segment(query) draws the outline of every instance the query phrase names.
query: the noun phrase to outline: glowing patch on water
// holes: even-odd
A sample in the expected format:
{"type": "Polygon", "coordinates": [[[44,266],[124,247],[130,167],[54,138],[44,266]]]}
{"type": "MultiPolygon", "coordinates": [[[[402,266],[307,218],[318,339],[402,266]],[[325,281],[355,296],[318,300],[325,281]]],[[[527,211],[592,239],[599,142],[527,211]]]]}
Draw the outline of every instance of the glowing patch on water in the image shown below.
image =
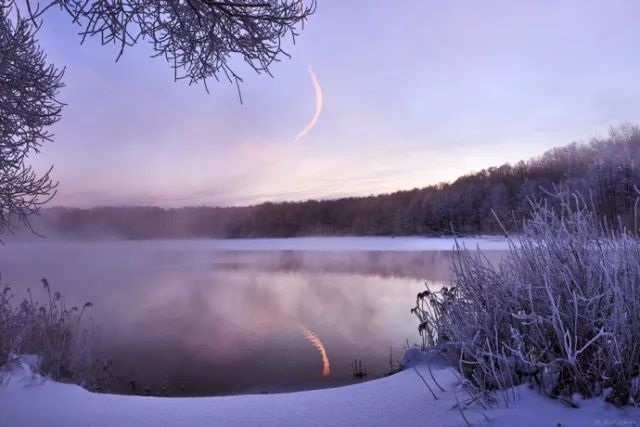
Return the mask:
{"type": "Polygon", "coordinates": [[[320,353],[322,358],[323,370],[323,376],[327,376],[330,375],[330,362],[325,348],[319,337],[312,331],[302,326],[303,335],[320,353]]]}

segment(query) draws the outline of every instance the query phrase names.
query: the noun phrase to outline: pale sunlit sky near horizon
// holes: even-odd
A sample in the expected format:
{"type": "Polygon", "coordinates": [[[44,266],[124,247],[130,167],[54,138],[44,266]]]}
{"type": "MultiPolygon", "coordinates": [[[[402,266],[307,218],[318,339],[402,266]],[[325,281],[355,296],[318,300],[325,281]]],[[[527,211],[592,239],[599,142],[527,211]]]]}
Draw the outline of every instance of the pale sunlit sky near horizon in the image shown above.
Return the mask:
{"type": "Polygon", "coordinates": [[[54,127],[55,139],[32,159],[39,170],[53,164],[60,191],[50,205],[78,206],[111,205],[243,205],[269,200],[296,200],[370,194],[424,186],[450,180],[468,172],[536,156],[554,146],[605,135],[609,125],[640,122],[640,1],[535,1],[319,0],[318,10],[289,52],[293,56],[272,67],[274,79],[240,67],[244,105],[240,105],[235,84],[210,82],[210,95],[201,87],[172,81],[172,71],[162,58],[149,58],[149,49],[144,44],[130,50],[115,64],[115,49],[90,39],[83,46],[67,16],[51,12],[38,36],[51,61],[66,68],[65,85],[60,97],[66,104],[61,122],[54,127]],[[323,108],[314,127],[300,141],[295,138],[313,118],[317,102],[308,69],[311,65],[323,91],[323,108]]]}

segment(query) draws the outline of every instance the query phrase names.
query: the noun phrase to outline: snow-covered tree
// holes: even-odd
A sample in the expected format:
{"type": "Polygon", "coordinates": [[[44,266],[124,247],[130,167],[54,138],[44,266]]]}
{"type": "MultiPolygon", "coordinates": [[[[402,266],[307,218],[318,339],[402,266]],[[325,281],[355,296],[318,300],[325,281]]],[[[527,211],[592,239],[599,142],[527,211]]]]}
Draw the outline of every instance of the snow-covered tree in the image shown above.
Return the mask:
{"type": "Polygon", "coordinates": [[[315,0],[260,0],[122,0],[118,1],[54,0],[48,2],[0,0],[0,236],[21,222],[29,226],[28,218],[53,196],[56,186],[48,173],[38,174],[25,162],[30,155],[37,152],[43,143],[51,139],[50,127],[60,119],[62,104],[57,98],[62,82],[63,71],[48,63],[36,40],[36,33],[50,9],[57,7],[70,15],[72,22],[81,26],[82,39],[97,35],[104,44],[114,43],[119,46],[119,58],[125,50],[143,40],[150,43],[156,56],[164,57],[174,69],[176,79],[186,79],[190,83],[207,83],[207,79],[224,77],[238,85],[243,80],[232,66],[233,57],[239,57],[258,73],[269,73],[269,67],[283,55],[288,56],[283,49],[283,38],[296,36],[316,7],[315,0]]]}
{"type": "MultiPolygon", "coordinates": [[[[420,292],[414,311],[420,321],[419,330],[427,346],[439,348],[454,363],[467,381],[488,398],[493,399],[492,390],[504,390],[523,383],[534,385],[541,391],[575,406],[572,397],[576,393],[586,397],[601,396],[618,405],[636,405],[640,398],[639,366],[640,316],[640,239],[636,230],[631,231],[622,224],[611,224],[597,214],[589,200],[570,192],[559,192],[537,202],[531,200],[532,212],[519,235],[509,240],[510,248],[498,263],[492,262],[481,252],[459,248],[455,255],[453,286],[420,292]]],[[[503,392],[505,403],[511,398],[503,392]]]]}
{"type": "Polygon", "coordinates": [[[35,35],[35,31],[29,20],[22,17],[8,3],[0,2],[0,235],[11,229],[18,223],[28,224],[28,217],[38,211],[40,206],[50,199],[54,194],[56,185],[52,181],[48,172],[39,175],[25,162],[29,155],[38,151],[43,142],[50,140],[49,127],[59,120],[62,105],[57,99],[58,92],[62,85],[61,79],[63,72],[47,62],[46,57],[39,47],[35,35]]]}

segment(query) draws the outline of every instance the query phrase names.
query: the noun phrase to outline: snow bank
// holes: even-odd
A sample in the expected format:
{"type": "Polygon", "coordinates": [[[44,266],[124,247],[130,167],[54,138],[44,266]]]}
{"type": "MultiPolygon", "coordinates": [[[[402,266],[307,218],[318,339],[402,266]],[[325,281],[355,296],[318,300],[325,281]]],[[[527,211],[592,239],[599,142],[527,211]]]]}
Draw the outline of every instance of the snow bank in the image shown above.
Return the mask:
{"type": "MultiPolygon", "coordinates": [[[[433,369],[436,379],[447,391],[441,392],[432,385],[439,399],[435,401],[416,373],[411,369],[386,378],[339,388],[276,395],[252,395],[200,398],[166,398],[93,394],[75,385],[63,384],[45,380],[33,374],[24,366],[13,370],[6,385],[0,388],[0,427],[75,426],[109,427],[114,426],[184,427],[243,426],[467,426],[458,410],[452,408],[458,399],[463,400],[468,396],[459,388],[456,376],[451,369],[436,364],[433,369]]],[[[559,402],[545,398],[524,387],[520,387],[517,392],[521,397],[508,408],[497,408],[484,412],[489,421],[477,410],[465,410],[466,418],[475,425],[502,426],[549,426],[640,425],[640,410],[632,408],[621,410],[597,400],[583,401],[580,409],[567,408],[559,402]]],[[[426,365],[415,366],[427,381],[432,382],[426,365]]]]}

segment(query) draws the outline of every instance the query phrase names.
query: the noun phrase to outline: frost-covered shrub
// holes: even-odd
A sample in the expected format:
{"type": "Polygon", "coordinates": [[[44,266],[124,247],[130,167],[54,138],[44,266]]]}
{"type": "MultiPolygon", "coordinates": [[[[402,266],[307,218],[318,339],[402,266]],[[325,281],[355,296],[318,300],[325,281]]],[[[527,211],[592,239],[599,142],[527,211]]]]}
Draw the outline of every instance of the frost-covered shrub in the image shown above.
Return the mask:
{"type": "Polygon", "coordinates": [[[428,290],[420,293],[414,311],[420,320],[420,331],[427,345],[442,347],[466,379],[478,389],[485,392],[529,382],[551,396],[570,396],[577,392],[586,397],[603,395],[617,405],[640,404],[640,240],[635,232],[597,220],[590,206],[578,196],[564,193],[554,197],[552,209],[547,202],[534,203],[532,216],[524,225],[523,233],[509,240],[510,249],[501,262],[492,265],[481,252],[457,248],[454,261],[455,280],[452,287],[433,292],[428,290]]]}
{"type": "Polygon", "coordinates": [[[17,303],[9,287],[5,286],[0,294],[0,369],[18,355],[27,354],[36,355],[38,360],[36,368],[43,374],[57,380],[70,381],[85,385],[90,385],[94,369],[91,348],[92,329],[84,313],[92,304],[87,302],[82,308],[74,307],[67,309],[60,293],[52,292],[47,281],[43,279],[42,281],[48,300],[44,305],[34,300],[30,291],[27,296],[17,303]]]}

